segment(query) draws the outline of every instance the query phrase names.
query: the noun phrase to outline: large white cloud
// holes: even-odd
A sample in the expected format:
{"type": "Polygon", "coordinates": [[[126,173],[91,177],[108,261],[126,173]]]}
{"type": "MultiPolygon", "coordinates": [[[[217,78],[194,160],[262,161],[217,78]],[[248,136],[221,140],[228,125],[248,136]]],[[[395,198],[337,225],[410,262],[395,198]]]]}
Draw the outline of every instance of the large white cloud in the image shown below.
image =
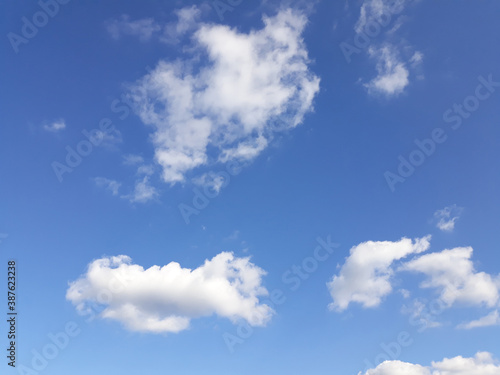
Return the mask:
{"type": "Polygon", "coordinates": [[[439,291],[441,300],[448,306],[458,303],[470,305],[484,305],[490,307],[495,306],[499,300],[499,290],[500,284],[498,276],[494,277],[484,272],[477,272],[471,259],[473,252],[472,247],[458,247],[460,248],[448,249],[434,253],[426,254],[403,265],[401,269],[404,270],[424,273],[428,277],[422,282],[421,287],[426,288],[435,288],[439,291]]]}
{"type": "Polygon", "coordinates": [[[141,120],[154,129],[155,160],[163,167],[163,180],[169,183],[183,182],[186,178],[186,174],[198,167],[214,162],[225,162],[231,160],[251,160],[266,148],[277,129],[290,129],[301,123],[305,114],[312,110],[313,99],[319,90],[319,79],[310,72],[308,55],[302,36],[307,21],[305,15],[289,9],[280,11],[275,17],[264,17],[264,28],[246,33],[240,32],[227,26],[210,24],[199,24],[192,36],[194,46],[190,50],[191,55],[180,61],[162,61],[149,73],[130,87],[130,97],[141,120]]]}
{"type": "Polygon", "coordinates": [[[262,269],[251,263],[249,258],[237,258],[232,253],[222,252],[196,269],[182,268],[176,261],[163,266],[153,266],[147,269],[133,263],[129,257],[123,255],[98,259],[89,264],[87,272],[69,286],[66,296],[80,311],[85,312],[95,304],[104,305],[100,317],[117,320],[125,325],[128,330],[158,333],[165,332],[178,332],[188,328],[191,319],[215,314],[220,317],[228,318],[234,322],[244,319],[252,326],[264,326],[273,315],[273,310],[267,305],[260,303],[259,298],[268,294],[267,290],[261,285],[262,277],[265,273],[262,269]]]}
{"type": "MultiPolygon", "coordinates": [[[[466,358],[459,356],[450,359],[446,358],[440,362],[432,362],[431,366],[425,367],[417,364],[413,364],[399,361],[385,361],[376,367],[365,372],[364,375],[500,375],[500,368],[498,361],[494,360],[491,354],[486,352],[479,352],[472,358],[466,358]]],[[[361,371],[358,375],[362,375],[361,371]]]]}
{"type": "Polygon", "coordinates": [[[351,248],[349,256],[340,270],[339,274],[333,277],[332,281],[327,284],[333,300],[329,307],[338,311],[345,310],[351,302],[361,303],[365,307],[374,307],[379,305],[384,297],[392,291],[391,278],[393,272],[392,263],[409,255],[426,251],[429,247],[430,236],[414,240],[403,238],[398,242],[384,241],[368,241],[351,248]]]}

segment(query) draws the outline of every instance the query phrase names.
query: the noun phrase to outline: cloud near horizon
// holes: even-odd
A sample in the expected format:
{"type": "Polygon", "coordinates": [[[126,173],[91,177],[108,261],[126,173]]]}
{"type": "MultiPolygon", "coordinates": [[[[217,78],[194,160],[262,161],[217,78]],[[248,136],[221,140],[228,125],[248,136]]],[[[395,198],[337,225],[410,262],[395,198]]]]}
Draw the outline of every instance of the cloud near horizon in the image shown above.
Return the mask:
{"type": "Polygon", "coordinates": [[[400,361],[396,360],[392,361],[386,361],[380,364],[375,369],[370,369],[363,373],[359,371],[358,375],[500,375],[500,366],[498,361],[494,359],[490,353],[486,352],[478,352],[473,358],[466,358],[459,356],[452,358],[446,358],[439,362],[432,362],[430,366],[425,366],[400,361]]]}

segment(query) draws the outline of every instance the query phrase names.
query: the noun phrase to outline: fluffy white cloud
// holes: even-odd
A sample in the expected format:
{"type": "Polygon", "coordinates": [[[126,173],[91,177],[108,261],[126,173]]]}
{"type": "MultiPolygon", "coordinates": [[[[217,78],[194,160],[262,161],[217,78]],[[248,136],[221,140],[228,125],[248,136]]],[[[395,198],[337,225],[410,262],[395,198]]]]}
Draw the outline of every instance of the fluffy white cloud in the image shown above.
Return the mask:
{"type": "Polygon", "coordinates": [[[477,320],[472,321],[467,323],[463,323],[457,326],[457,328],[462,329],[471,329],[475,328],[492,326],[496,326],[500,325],[500,315],[498,311],[499,310],[494,310],[489,314],[477,320]]]}
{"type": "Polygon", "coordinates": [[[361,303],[363,307],[374,307],[379,305],[384,297],[392,292],[391,277],[394,272],[392,266],[394,262],[412,254],[420,253],[427,250],[430,245],[430,235],[413,241],[405,237],[396,242],[386,241],[368,241],[351,248],[349,256],[340,270],[339,274],[333,277],[332,281],[327,284],[333,300],[329,308],[339,311],[345,310],[351,302],[361,303]]]}
{"type": "Polygon", "coordinates": [[[434,253],[426,254],[405,264],[400,268],[404,270],[424,273],[428,278],[422,282],[421,287],[426,288],[435,288],[439,290],[440,294],[440,298],[448,307],[456,303],[461,303],[469,305],[485,305],[489,307],[495,306],[499,300],[499,290],[500,284],[499,279],[483,272],[476,272],[471,258],[474,250],[470,247],[459,247],[461,248],[448,249],[434,253]]]}
{"type": "Polygon", "coordinates": [[[154,128],[155,159],[163,168],[163,180],[171,184],[184,181],[186,174],[196,168],[212,162],[224,162],[232,160],[251,160],[266,148],[279,125],[282,129],[290,129],[300,124],[305,114],[312,110],[313,99],[319,89],[319,79],[309,71],[307,51],[301,36],[306,24],[306,17],[297,11],[283,10],[273,17],[264,17],[263,29],[243,33],[226,26],[210,24],[198,24],[196,31],[192,35],[194,55],[176,62],[162,61],[148,74],[130,87],[130,97],[141,120],[154,128]]]}
{"type": "Polygon", "coordinates": [[[66,124],[63,118],[53,122],[52,123],[43,125],[43,129],[50,132],[57,132],[65,129],[66,128],[66,124]]]}
{"type": "MultiPolygon", "coordinates": [[[[431,372],[426,368],[422,366],[404,362],[400,361],[385,361],[376,367],[376,368],[366,371],[364,375],[431,375],[431,372]]],[[[361,372],[357,374],[361,375],[361,372]]]]}
{"type": "Polygon", "coordinates": [[[474,358],[465,358],[460,356],[449,359],[445,359],[440,362],[432,362],[432,366],[433,370],[432,375],[500,375],[500,366],[496,360],[494,360],[491,354],[486,352],[478,352],[474,358]]]}
{"type": "MultiPolygon", "coordinates": [[[[364,375],[500,375],[500,367],[497,361],[495,361],[490,353],[484,352],[479,352],[472,358],[466,358],[459,356],[450,359],[446,358],[440,362],[432,362],[431,366],[425,367],[417,364],[413,364],[399,361],[386,361],[377,366],[375,369],[371,369],[365,372],[364,375]]],[[[361,371],[358,375],[362,375],[361,371]]]]}
{"type": "Polygon", "coordinates": [[[167,332],[178,332],[188,328],[191,319],[215,314],[235,322],[242,319],[254,326],[264,326],[273,315],[273,310],[268,306],[259,302],[259,297],[269,294],[262,284],[262,277],[265,273],[262,269],[250,262],[249,258],[237,258],[232,253],[222,252],[196,269],[182,268],[176,261],[163,266],[153,266],[147,269],[133,263],[129,257],[123,255],[98,259],[89,264],[87,272],[69,285],[66,296],[80,311],[85,312],[94,304],[105,305],[100,317],[117,320],[130,330],[156,333],[167,332]]]}
{"type": "Polygon", "coordinates": [[[118,39],[124,35],[138,37],[142,41],[150,40],[153,35],[161,30],[161,27],[151,18],[147,18],[136,20],[131,20],[129,15],[123,15],[117,19],[109,20],[106,25],[107,30],[113,39],[118,39]]]}
{"type": "Polygon", "coordinates": [[[455,204],[439,210],[434,213],[434,217],[436,221],[436,225],[440,230],[449,232],[454,231],[455,223],[459,218],[464,208],[458,206],[455,204]]]}

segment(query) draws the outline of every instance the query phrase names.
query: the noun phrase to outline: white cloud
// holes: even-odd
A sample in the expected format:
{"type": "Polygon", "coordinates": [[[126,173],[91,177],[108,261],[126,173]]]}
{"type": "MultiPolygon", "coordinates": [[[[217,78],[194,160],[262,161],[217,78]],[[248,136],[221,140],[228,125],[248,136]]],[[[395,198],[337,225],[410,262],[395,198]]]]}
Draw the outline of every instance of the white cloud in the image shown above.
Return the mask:
{"type": "Polygon", "coordinates": [[[2,243],[4,239],[8,238],[8,234],[6,233],[0,233],[0,243],[2,243]]]}
{"type": "Polygon", "coordinates": [[[420,272],[426,275],[427,279],[421,283],[421,288],[436,288],[440,293],[440,300],[448,306],[452,306],[455,303],[493,307],[498,303],[500,282],[498,277],[493,278],[492,276],[483,272],[476,272],[471,258],[474,250],[470,247],[463,247],[461,248],[447,249],[440,252],[426,254],[403,265],[400,270],[420,272]]]}
{"type": "MultiPolygon", "coordinates": [[[[404,362],[400,361],[385,361],[373,369],[371,369],[365,372],[364,375],[431,375],[431,372],[426,368],[422,366],[404,362]]],[[[358,375],[362,375],[361,371],[358,375]]]]}
{"type": "Polygon", "coordinates": [[[410,83],[410,68],[418,73],[415,78],[423,79],[423,75],[420,71],[420,66],[423,61],[423,52],[415,51],[402,37],[396,33],[408,18],[404,16],[399,16],[412,1],[408,0],[364,0],[360,9],[360,15],[354,27],[355,32],[371,45],[368,49],[368,56],[376,63],[377,76],[364,85],[372,96],[381,94],[387,97],[395,97],[401,94],[410,83]],[[383,30],[392,23],[394,22],[392,29],[383,30]]]}
{"type": "Polygon", "coordinates": [[[145,203],[158,197],[159,194],[156,188],[151,185],[149,179],[149,175],[146,175],[142,180],[138,179],[135,183],[134,191],[130,194],[121,196],[126,199],[133,203],[145,203]]]}
{"type": "Polygon", "coordinates": [[[360,15],[358,20],[355,26],[355,31],[358,33],[362,33],[364,30],[366,25],[372,22],[380,23],[379,21],[382,15],[392,15],[396,14],[401,13],[407,4],[411,0],[396,0],[392,1],[382,0],[365,0],[362,5],[360,9],[360,15]]]}
{"type": "Polygon", "coordinates": [[[195,55],[176,62],[160,61],[156,68],[131,87],[130,95],[136,111],[144,123],[154,127],[155,160],[163,167],[163,181],[173,184],[184,181],[187,173],[198,167],[214,162],[224,162],[235,159],[250,160],[259,155],[267,146],[272,138],[276,123],[285,124],[288,130],[302,123],[305,114],[312,110],[312,101],[319,89],[319,79],[309,71],[307,51],[301,36],[306,24],[306,17],[297,11],[283,10],[273,17],[264,17],[264,27],[245,34],[227,26],[208,24],[197,24],[193,37],[195,55]]]}
{"type": "Polygon", "coordinates": [[[105,305],[100,317],[119,321],[129,330],[155,333],[168,332],[178,332],[188,328],[191,319],[214,315],[227,318],[234,322],[245,319],[251,326],[264,326],[272,316],[273,310],[268,306],[259,302],[259,296],[265,296],[269,293],[261,284],[264,271],[250,262],[249,258],[237,258],[232,253],[222,252],[196,269],[182,268],[176,261],[163,266],[153,266],[147,269],[134,263],[126,256],[111,257],[94,260],[89,266],[87,272],[69,285],[66,296],[80,311],[84,312],[94,303],[105,305]]]}
{"type": "Polygon", "coordinates": [[[455,223],[459,218],[462,212],[463,212],[463,208],[458,206],[455,204],[439,210],[434,213],[434,217],[437,222],[436,226],[441,230],[450,232],[454,230],[455,223]]]}
{"type": "MultiPolygon", "coordinates": [[[[479,352],[472,358],[466,358],[459,356],[450,359],[446,358],[439,362],[432,362],[431,366],[425,367],[417,364],[413,364],[399,361],[386,361],[377,366],[375,369],[371,369],[365,372],[364,375],[500,375],[500,368],[498,361],[494,360],[491,354],[486,352],[479,352]]],[[[362,375],[361,371],[358,375],[362,375]]]]}
{"type": "Polygon", "coordinates": [[[407,85],[409,84],[409,72],[405,64],[401,61],[398,53],[395,47],[386,43],[385,45],[379,48],[371,47],[369,50],[370,57],[376,61],[377,76],[365,85],[370,93],[381,93],[388,96],[396,96],[402,93],[407,85]]]}
{"type": "Polygon", "coordinates": [[[106,26],[107,30],[113,39],[119,39],[124,35],[138,37],[142,41],[149,41],[153,35],[161,30],[161,27],[151,18],[147,18],[136,20],[131,20],[129,15],[122,15],[120,18],[107,21],[106,26]]]}
{"type": "Polygon", "coordinates": [[[59,119],[59,120],[52,122],[53,123],[43,125],[43,129],[50,132],[57,132],[65,129],[66,128],[66,124],[64,119],[59,119]]]}
{"type": "Polygon", "coordinates": [[[111,191],[112,195],[117,195],[122,184],[114,180],[109,179],[102,177],[95,177],[94,180],[97,186],[102,187],[110,191],[111,191]]]}
{"type": "Polygon", "coordinates": [[[190,6],[192,7],[187,7],[174,11],[178,18],[178,22],[167,24],[164,29],[163,36],[159,39],[166,43],[175,43],[179,42],[179,38],[195,28],[201,16],[201,12],[199,8],[195,6],[190,6]]]}
{"type": "Polygon", "coordinates": [[[131,166],[139,164],[141,164],[144,162],[144,158],[142,156],[133,154],[129,154],[123,156],[124,161],[122,162],[126,165],[130,165],[131,166]]]}
{"type": "Polygon", "coordinates": [[[432,375],[500,375],[500,368],[498,361],[494,360],[491,354],[486,352],[478,352],[474,358],[465,358],[460,356],[449,359],[447,358],[440,362],[432,362],[433,371],[432,375]]]}
{"type": "Polygon", "coordinates": [[[457,326],[457,328],[462,329],[471,329],[475,328],[492,326],[496,326],[500,325],[500,316],[498,310],[494,310],[489,314],[477,320],[472,321],[467,323],[463,323],[457,326]]]}
{"type": "Polygon", "coordinates": [[[443,325],[435,320],[437,313],[432,311],[429,312],[426,304],[422,301],[418,299],[415,299],[410,306],[404,305],[402,308],[402,313],[410,315],[412,324],[417,324],[421,327],[418,332],[425,329],[441,327],[443,325]]]}
{"type": "Polygon", "coordinates": [[[334,276],[332,281],[327,284],[333,300],[329,308],[339,311],[345,310],[351,302],[358,302],[365,308],[378,306],[386,295],[392,292],[391,277],[394,272],[392,266],[394,262],[412,254],[421,253],[429,248],[430,235],[413,241],[405,237],[396,242],[386,241],[368,241],[351,248],[349,257],[347,258],[338,275],[334,276]]]}

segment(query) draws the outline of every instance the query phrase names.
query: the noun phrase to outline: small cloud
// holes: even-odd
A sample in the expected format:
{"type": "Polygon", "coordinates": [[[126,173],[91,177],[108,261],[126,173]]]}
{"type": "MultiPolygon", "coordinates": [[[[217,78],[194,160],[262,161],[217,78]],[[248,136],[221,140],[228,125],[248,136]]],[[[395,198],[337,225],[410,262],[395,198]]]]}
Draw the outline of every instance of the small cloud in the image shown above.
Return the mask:
{"type": "Polygon", "coordinates": [[[64,120],[65,119],[60,119],[48,124],[43,125],[43,129],[46,131],[51,132],[58,132],[65,129],[66,128],[66,124],[64,120]]]}
{"type": "Polygon", "coordinates": [[[106,24],[106,29],[113,39],[117,40],[124,36],[131,36],[138,37],[140,41],[145,42],[151,39],[153,35],[161,30],[161,27],[151,18],[147,18],[135,20],[131,20],[129,15],[122,15],[120,18],[107,21],[106,24]]]}
{"type": "Polygon", "coordinates": [[[404,297],[402,298],[408,299],[410,296],[410,292],[408,290],[404,289],[401,289],[399,290],[400,294],[404,297]]]}
{"type": "Polygon", "coordinates": [[[397,96],[402,93],[409,83],[409,72],[404,62],[401,61],[399,54],[395,48],[391,44],[386,44],[382,47],[378,48],[373,47],[369,49],[369,54],[372,59],[376,60],[376,64],[377,76],[374,78],[367,84],[365,86],[371,94],[379,93],[389,96],[397,96]]]}
{"type": "Polygon", "coordinates": [[[117,196],[120,188],[122,184],[114,180],[109,179],[102,177],[96,177],[95,179],[94,177],[94,181],[98,187],[101,187],[106,189],[107,190],[111,191],[112,195],[117,196]]]}
{"type": "Polygon", "coordinates": [[[404,305],[401,310],[402,314],[406,314],[411,316],[413,322],[417,322],[423,328],[427,329],[440,327],[442,324],[434,319],[436,314],[432,314],[429,310],[424,302],[417,299],[409,306],[404,305]]]}
{"type": "Polygon", "coordinates": [[[132,203],[145,203],[156,198],[159,194],[156,188],[150,185],[148,176],[146,176],[141,180],[136,181],[134,190],[132,194],[124,195],[120,197],[128,200],[132,203]]]}
{"type": "Polygon", "coordinates": [[[4,233],[0,233],[0,243],[2,243],[4,239],[6,239],[8,236],[8,234],[4,233]]]}
{"type": "Polygon", "coordinates": [[[151,165],[142,165],[138,167],[137,172],[138,175],[145,175],[150,176],[154,174],[154,167],[151,165]]]}
{"type": "Polygon", "coordinates": [[[123,156],[123,164],[131,166],[143,163],[144,161],[143,157],[139,155],[132,154],[128,154],[123,156]]]}
{"type": "Polygon", "coordinates": [[[455,223],[459,218],[463,211],[463,208],[458,206],[455,204],[439,210],[434,213],[434,217],[437,222],[436,226],[441,230],[449,232],[454,231],[455,223]]]}
{"type": "Polygon", "coordinates": [[[457,326],[458,329],[471,329],[475,328],[492,326],[496,326],[500,325],[500,316],[498,310],[494,310],[489,314],[477,320],[466,323],[463,323],[457,326]]]}
{"type": "Polygon", "coordinates": [[[237,240],[240,234],[240,231],[238,230],[234,230],[236,231],[232,231],[234,232],[232,233],[227,237],[224,239],[227,240],[232,241],[237,240]]]}

